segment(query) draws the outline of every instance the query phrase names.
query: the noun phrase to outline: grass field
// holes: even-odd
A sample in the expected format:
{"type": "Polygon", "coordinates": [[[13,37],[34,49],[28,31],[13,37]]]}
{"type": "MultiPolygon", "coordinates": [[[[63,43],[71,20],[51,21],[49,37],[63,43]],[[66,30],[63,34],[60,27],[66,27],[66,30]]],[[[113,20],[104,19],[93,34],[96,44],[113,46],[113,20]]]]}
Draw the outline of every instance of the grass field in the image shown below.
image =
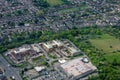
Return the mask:
{"type": "Polygon", "coordinates": [[[84,6],[81,6],[73,8],[64,9],[59,11],[59,13],[62,13],[63,14],[71,12],[84,10],[88,8],[85,4],[84,6]]]}
{"type": "Polygon", "coordinates": [[[49,5],[52,6],[59,5],[63,3],[63,1],[61,0],[44,0],[48,2],[47,3],[51,4],[49,5]]]}
{"type": "Polygon", "coordinates": [[[120,52],[116,53],[114,53],[106,54],[105,57],[107,60],[107,61],[112,62],[116,59],[118,63],[119,62],[120,64],[120,52]]]}
{"type": "Polygon", "coordinates": [[[115,51],[120,50],[120,40],[115,38],[116,37],[111,36],[107,34],[103,34],[105,35],[101,35],[101,38],[91,39],[90,38],[90,43],[91,41],[92,45],[99,49],[102,49],[105,53],[109,53],[115,51]]]}

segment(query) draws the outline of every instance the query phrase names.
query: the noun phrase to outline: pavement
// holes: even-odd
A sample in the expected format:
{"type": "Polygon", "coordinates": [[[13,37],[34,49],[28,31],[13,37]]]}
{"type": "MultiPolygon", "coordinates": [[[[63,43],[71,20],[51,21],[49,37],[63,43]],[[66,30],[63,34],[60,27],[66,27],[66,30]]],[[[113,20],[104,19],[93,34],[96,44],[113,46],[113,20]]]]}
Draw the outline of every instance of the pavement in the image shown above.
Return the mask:
{"type": "Polygon", "coordinates": [[[19,74],[19,70],[18,69],[11,66],[10,65],[2,56],[1,54],[0,57],[0,68],[1,66],[4,70],[5,75],[8,77],[10,77],[14,76],[15,78],[15,80],[22,80],[21,76],[19,74]]]}

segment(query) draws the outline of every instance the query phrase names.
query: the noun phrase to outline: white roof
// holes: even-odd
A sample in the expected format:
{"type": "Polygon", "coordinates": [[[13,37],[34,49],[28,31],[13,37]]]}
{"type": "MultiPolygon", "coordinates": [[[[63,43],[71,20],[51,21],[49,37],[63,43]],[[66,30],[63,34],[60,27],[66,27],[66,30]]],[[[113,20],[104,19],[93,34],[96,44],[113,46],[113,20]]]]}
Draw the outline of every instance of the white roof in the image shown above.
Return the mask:
{"type": "Polygon", "coordinates": [[[37,44],[33,44],[31,45],[34,50],[38,52],[41,50],[39,49],[37,44]]]}
{"type": "Polygon", "coordinates": [[[74,54],[74,53],[78,52],[78,50],[72,47],[69,47],[70,51],[70,52],[74,54]]]}
{"type": "Polygon", "coordinates": [[[34,68],[37,72],[41,71],[46,68],[44,66],[38,67],[38,66],[34,68]]]}
{"type": "Polygon", "coordinates": [[[96,70],[96,67],[92,65],[92,63],[91,62],[87,63],[85,63],[81,60],[84,58],[78,58],[73,60],[72,60],[61,65],[61,66],[65,72],[71,75],[71,73],[74,77],[77,76],[81,75],[90,71],[92,71],[96,70]]]}
{"type": "Polygon", "coordinates": [[[65,63],[67,61],[65,60],[57,60],[61,63],[65,63]]]}
{"type": "Polygon", "coordinates": [[[45,46],[50,49],[51,47],[52,49],[52,45],[49,43],[44,43],[45,46]]]}
{"type": "Polygon", "coordinates": [[[30,26],[30,24],[28,23],[26,23],[25,26],[30,26]]]}
{"type": "Polygon", "coordinates": [[[22,52],[29,50],[31,48],[18,48],[18,50],[14,50],[14,51],[16,54],[22,52]]]}
{"type": "Polygon", "coordinates": [[[84,63],[85,62],[89,62],[88,58],[83,58],[84,63]]]}
{"type": "Polygon", "coordinates": [[[62,42],[61,42],[58,40],[53,40],[54,43],[59,46],[62,46],[62,42]]]}

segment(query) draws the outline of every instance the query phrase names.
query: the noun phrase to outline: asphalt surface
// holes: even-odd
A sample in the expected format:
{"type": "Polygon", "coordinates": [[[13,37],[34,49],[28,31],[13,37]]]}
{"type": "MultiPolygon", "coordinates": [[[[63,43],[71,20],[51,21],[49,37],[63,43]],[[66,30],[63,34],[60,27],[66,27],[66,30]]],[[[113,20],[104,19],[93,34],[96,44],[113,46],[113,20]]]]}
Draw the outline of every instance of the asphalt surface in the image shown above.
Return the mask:
{"type": "Polygon", "coordinates": [[[18,69],[11,66],[10,65],[2,56],[1,54],[0,57],[0,68],[1,66],[4,70],[5,75],[8,77],[10,77],[14,76],[15,78],[15,80],[22,80],[22,79],[19,74],[19,70],[18,69]]]}

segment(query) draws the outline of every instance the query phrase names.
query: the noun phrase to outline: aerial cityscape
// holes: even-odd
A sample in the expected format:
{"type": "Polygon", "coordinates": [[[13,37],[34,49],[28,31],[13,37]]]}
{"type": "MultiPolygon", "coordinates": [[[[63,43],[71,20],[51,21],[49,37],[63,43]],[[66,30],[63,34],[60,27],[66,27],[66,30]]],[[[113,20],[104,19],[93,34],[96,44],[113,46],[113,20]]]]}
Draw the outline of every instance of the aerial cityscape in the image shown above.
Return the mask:
{"type": "Polygon", "coordinates": [[[120,0],[0,0],[0,80],[120,80],[120,0]]]}

